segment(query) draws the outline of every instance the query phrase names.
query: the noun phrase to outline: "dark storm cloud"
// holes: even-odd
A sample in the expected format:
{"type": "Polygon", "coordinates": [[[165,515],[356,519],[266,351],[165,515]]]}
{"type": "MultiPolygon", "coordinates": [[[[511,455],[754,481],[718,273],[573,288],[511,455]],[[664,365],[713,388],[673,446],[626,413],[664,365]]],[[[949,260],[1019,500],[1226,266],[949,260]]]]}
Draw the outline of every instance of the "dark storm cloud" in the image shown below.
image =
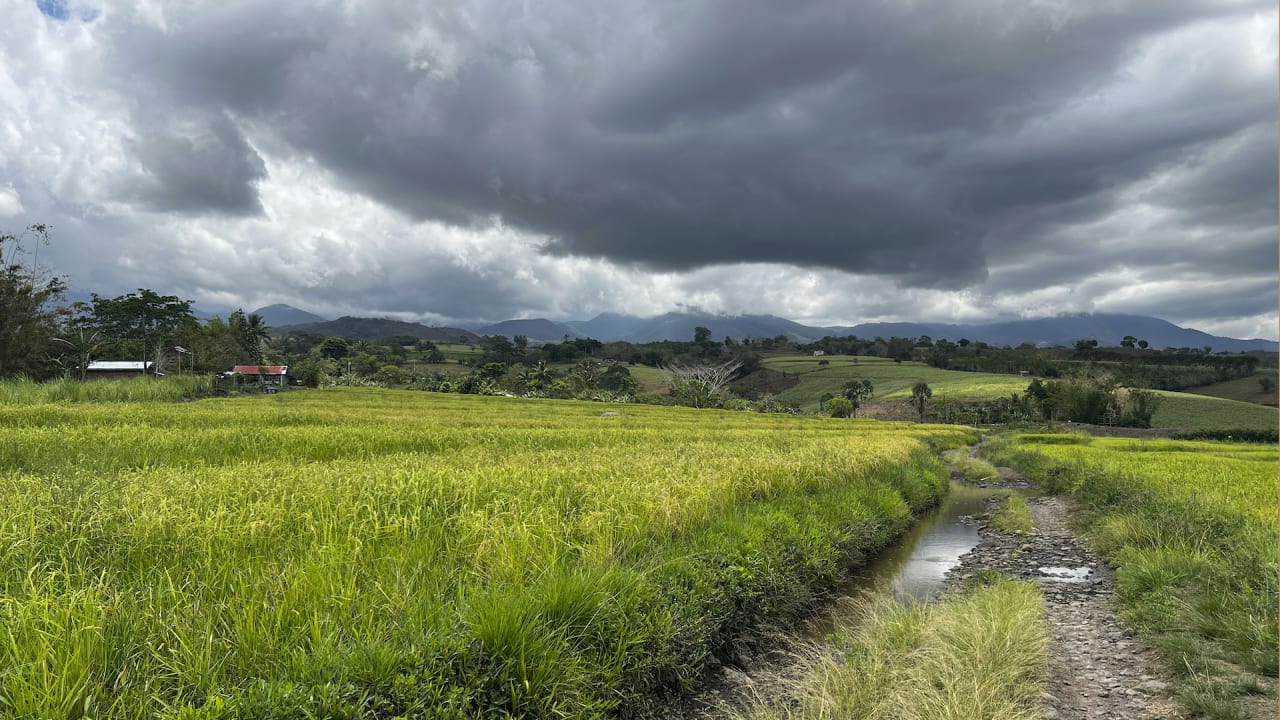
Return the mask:
{"type": "Polygon", "coordinates": [[[192,212],[257,213],[256,185],[266,170],[240,131],[269,134],[292,154],[317,159],[344,184],[415,217],[474,227],[493,221],[546,235],[545,253],[606,258],[653,269],[684,270],[717,263],[777,262],[891,276],[903,284],[957,288],[984,281],[990,263],[1009,254],[1055,253],[1064,229],[1102,222],[1132,201],[1136,185],[1149,184],[1145,200],[1170,210],[1160,231],[1176,237],[1236,234],[1250,241],[1230,258],[1179,239],[1180,258],[1141,257],[1124,248],[1022,273],[1020,285],[1065,281],[1119,260],[1158,264],[1209,258],[1224,272],[1252,272],[1275,225],[1275,77],[1224,76],[1212,49],[1233,39],[1213,35],[1213,24],[1273,11],[1271,3],[1129,2],[804,3],[734,2],[504,5],[388,4],[358,10],[335,3],[201,4],[166,16],[163,26],[117,23],[110,56],[120,83],[203,120],[202,135],[159,129],[136,145],[137,156],[156,180],[142,195],[150,206],[192,212]],[[1150,61],[1156,43],[1203,30],[1207,38],[1171,55],[1178,63],[1150,61]]]}
{"type": "Polygon", "coordinates": [[[135,157],[143,164],[143,176],[122,178],[120,193],[124,198],[138,201],[150,210],[160,212],[197,213],[211,212],[232,215],[248,215],[263,212],[255,185],[266,177],[265,163],[230,120],[222,114],[215,114],[195,123],[175,123],[172,117],[137,125],[138,136],[131,144],[135,157]]]}

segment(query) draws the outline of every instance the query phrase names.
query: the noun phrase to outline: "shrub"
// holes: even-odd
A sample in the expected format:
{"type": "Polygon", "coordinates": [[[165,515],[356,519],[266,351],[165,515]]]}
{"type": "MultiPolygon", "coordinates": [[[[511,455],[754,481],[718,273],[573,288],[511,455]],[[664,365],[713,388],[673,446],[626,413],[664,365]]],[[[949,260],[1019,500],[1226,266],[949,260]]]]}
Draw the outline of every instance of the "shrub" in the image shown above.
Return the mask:
{"type": "Polygon", "coordinates": [[[826,408],[831,417],[840,418],[849,418],[853,410],[853,405],[851,401],[845,398],[839,397],[827,400],[826,408]]]}

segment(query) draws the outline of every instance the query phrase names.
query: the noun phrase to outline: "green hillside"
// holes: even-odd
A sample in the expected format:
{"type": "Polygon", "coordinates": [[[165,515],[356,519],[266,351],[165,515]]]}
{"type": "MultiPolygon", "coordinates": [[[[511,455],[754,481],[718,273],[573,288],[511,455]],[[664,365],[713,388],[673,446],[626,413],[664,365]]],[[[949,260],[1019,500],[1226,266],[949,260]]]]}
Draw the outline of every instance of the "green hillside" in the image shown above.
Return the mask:
{"type": "Polygon", "coordinates": [[[1157,410],[1152,420],[1153,427],[1174,428],[1194,430],[1275,429],[1280,423],[1280,412],[1277,408],[1240,401],[1188,393],[1160,391],[1165,400],[1157,410]]]}
{"type": "Polygon", "coordinates": [[[922,380],[931,386],[936,397],[976,401],[1024,392],[1030,379],[1014,375],[952,371],[938,369],[919,362],[895,362],[887,358],[859,356],[837,356],[821,357],[792,355],[766,358],[763,363],[767,368],[799,376],[800,384],[777,395],[779,402],[798,405],[803,411],[818,411],[820,397],[826,393],[838,394],[845,383],[855,379],[869,379],[875,387],[874,399],[907,399],[914,384],[922,380]]]}
{"type": "Polygon", "coordinates": [[[1250,377],[1236,379],[1193,388],[1187,388],[1186,392],[1198,395],[1209,396],[1244,402],[1274,406],[1277,402],[1277,394],[1275,388],[1278,381],[1276,369],[1262,369],[1250,377]],[[1268,377],[1272,380],[1272,389],[1264,392],[1261,380],[1268,377]]]}
{"type": "MultiPolygon", "coordinates": [[[[835,356],[823,357],[789,355],[765,358],[765,367],[800,378],[799,384],[777,395],[779,402],[796,405],[806,412],[818,412],[820,397],[826,393],[839,394],[843,385],[852,379],[869,379],[875,387],[874,400],[907,400],[913,385],[923,379],[932,388],[934,400],[946,399],[966,401],[989,400],[1025,391],[1031,379],[1015,375],[965,372],[939,369],[917,362],[896,363],[886,358],[855,356],[835,356]]],[[[1275,429],[1280,422],[1280,413],[1276,408],[1227,398],[1188,393],[1159,391],[1164,400],[1153,419],[1153,427],[1192,430],[1275,429]]],[[[1239,382],[1251,382],[1256,386],[1256,379],[1239,382]]]]}

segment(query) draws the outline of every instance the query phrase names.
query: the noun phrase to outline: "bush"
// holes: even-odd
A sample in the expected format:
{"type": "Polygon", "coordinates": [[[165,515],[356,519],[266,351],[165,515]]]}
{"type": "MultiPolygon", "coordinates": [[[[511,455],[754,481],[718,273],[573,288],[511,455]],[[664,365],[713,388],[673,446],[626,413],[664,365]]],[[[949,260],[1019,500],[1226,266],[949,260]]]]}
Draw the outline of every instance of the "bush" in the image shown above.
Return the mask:
{"type": "Polygon", "coordinates": [[[831,417],[840,418],[848,418],[852,414],[853,408],[852,402],[845,398],[840,397],[834,398],[826,402],[826,408],[831,417]]]}

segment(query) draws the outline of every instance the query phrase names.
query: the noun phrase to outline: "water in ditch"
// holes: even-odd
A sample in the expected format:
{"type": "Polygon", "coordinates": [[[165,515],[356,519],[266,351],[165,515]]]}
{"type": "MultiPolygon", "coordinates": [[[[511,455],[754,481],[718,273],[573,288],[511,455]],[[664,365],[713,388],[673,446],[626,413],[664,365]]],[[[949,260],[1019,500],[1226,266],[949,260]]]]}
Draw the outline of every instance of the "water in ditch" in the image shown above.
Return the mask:
{"type": "MultiPolygon", "coordinates": [[[[882,552],[866,565],[854,571],[850,578],[836,592],[837,596],[857,599],[873,592],[890,592],[901,601],[927,601],[935,597],[945,586],[947,572],[958,565],[961,557],[976,547],[980,541],[978,522],[986,511],[985,501],[989,497],[1006,495],[1017,490],[976,487],[952,481],[948,493],[936,508],[927,513],[892,546],[882,552]]],[[[815,618],[804,634],[813,638],[823,637],[839,624],[845,611],[841,609],[842,603],[837,603],[831,617],[815,618]]]]}

